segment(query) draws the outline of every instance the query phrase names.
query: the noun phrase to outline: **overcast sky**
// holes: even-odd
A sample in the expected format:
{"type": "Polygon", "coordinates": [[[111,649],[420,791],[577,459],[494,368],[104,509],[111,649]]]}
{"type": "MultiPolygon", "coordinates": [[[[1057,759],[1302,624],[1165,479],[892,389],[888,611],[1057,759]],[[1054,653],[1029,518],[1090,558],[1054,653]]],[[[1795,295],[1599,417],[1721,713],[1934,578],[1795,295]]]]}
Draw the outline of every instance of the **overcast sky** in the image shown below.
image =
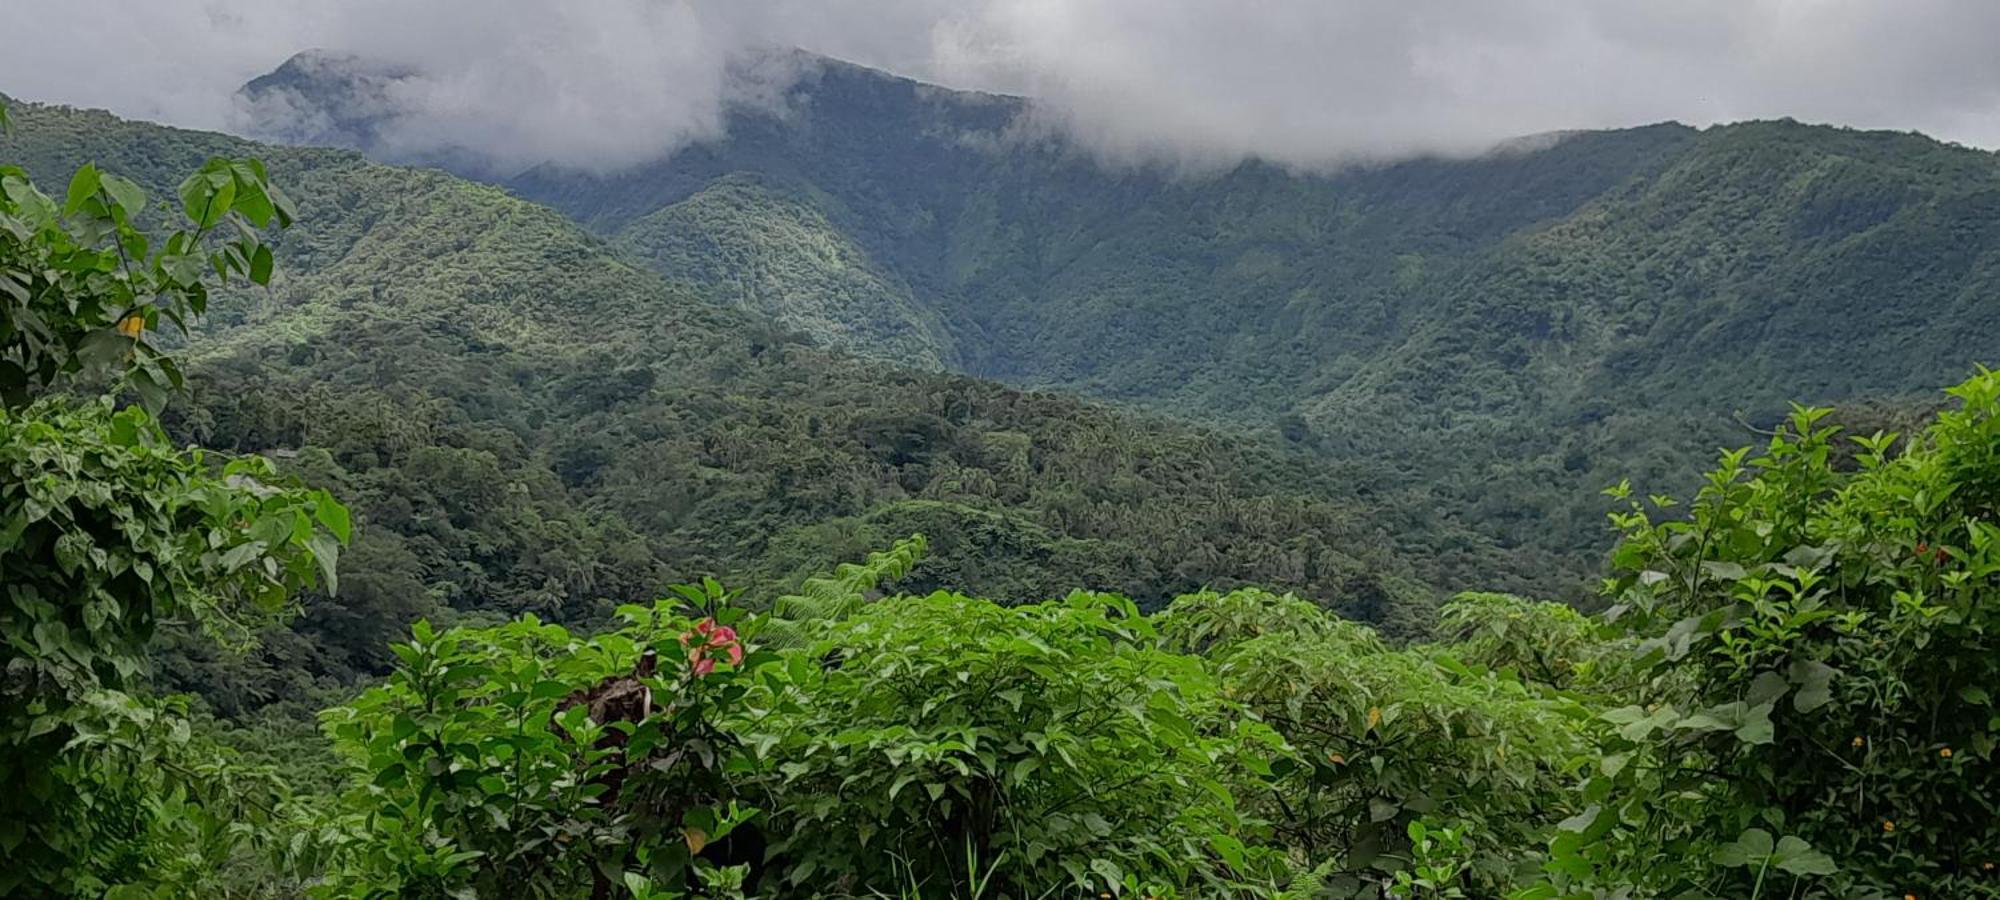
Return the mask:
{"type": "Polygon", "coordinates": [[[128,116],[206,128],[244,128],[234,90],[306,47],[349,52],[421,70],[400,97],[405,142],[473,144],[514,165],[545,159],[602,170],[644,161],[720,129],[722,105],[742,89],[724,74],[731,61],[764,46],[797,46],[945,84],[1035,96],[1042,117],[1106,159],[1221,163],[1251,155],[1306,166],[1357,159],[1475,151],[1509,137],[1561,129],[1611,127],[1674,119],[1695,123],[1786,116],[1812,121],[1919,131],[1976,146],[2000,146],[2000,0],[915,0],[67,0],[16,4],[7,11],[0,91],[26,99],[105,107],[128,116]]]}

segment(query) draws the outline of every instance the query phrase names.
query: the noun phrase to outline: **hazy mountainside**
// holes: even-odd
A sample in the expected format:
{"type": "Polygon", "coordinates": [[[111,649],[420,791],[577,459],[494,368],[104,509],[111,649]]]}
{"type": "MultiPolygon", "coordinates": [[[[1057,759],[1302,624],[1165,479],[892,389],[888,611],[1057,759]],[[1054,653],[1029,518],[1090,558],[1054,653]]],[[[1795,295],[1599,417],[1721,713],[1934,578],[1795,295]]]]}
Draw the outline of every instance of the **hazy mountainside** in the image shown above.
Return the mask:
{"type": "Polygon", "coordinates": [[[715,573],[768,590],[918,530],[931,537],[931,558],[904,587],[954,586],[1009,599],[1038,599],[1081,584],[1122,591],[1149,603],[1204,585],[1265,584],[1324,598],[1349,615],[1408,628],[1436,596],[1424,581],[1528,586],[1507,559],[1416,496],[1377,495],[1369,474],[1245,439],[973,380],[860,362],[825,351],[758,316],[717,305],[624,263],[560,214],[439,172],[378,166],[349,151],[279,148],[116,119],[103,113],[20,105],[0,153],[55,186],[85,159],[141,180],[157,197],[209,153],[257,154],[298,202],[301,223],[277,238],[278,274],[271,290],[223,294],[191,352],[196,396],[169,411],[178,433],[217,449],[270,453],[353,504],[361,523],[336,602],[314,601],[292,635],[277,635],[253,658],[175,667],[225,707],[299,695],[310,682],[381,670],[388,640],[414,616],[529,609],[565,621],[592,621],[612,602],[651,596],[663,583],[715,573]]]}
{"type": "MultiPolygon", "coordinates": [[[[1763,122],[1696,130],[1676,124],[1542,137],[1469,160],[1422,160],[1318,175],[1251,163],[1203,176],[1103,167],[1035,134],[1022,101],[948,91],[833,62],[799,82],[782,111],[739,109],[726,137],[621,176],[530,171],[505,183],[621,240],[652,213],[748,173],[794,199],[770,199],[747,218],[782,217],[803,199],[945,325],[959,371],[1275,429],[1297,443],[1390,467],[1541,565],[1554,553],[1573,576],[1593,570],[1604,532],[1594,490],[1629,475],[1645,486],[1680,489],[1716,447],[1750,442],[1792,402],[1905,401],[2000,359],[2000,160],[1914,135],[1763,122]]],[[[638,259],[670,274],[691,266],[685,254],[649,255],[647,242],[623,241],[638,259]]],[[[774,239],[760,245],[769,270],[816,265],[774,239]]],[[[684,221],[686,247],[715,225],[684,221]]]]}

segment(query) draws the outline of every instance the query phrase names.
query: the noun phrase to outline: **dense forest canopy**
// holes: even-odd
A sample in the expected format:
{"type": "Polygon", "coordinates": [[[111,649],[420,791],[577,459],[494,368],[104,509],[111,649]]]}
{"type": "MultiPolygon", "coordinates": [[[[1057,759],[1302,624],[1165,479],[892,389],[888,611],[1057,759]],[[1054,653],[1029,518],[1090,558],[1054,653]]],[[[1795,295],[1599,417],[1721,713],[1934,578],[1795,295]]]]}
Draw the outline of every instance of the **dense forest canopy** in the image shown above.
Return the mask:
{"type": "Polygon", "coordinates": [[[231,711],[383,669],[388,639],[416,617],[455,611],[529,611],[570,623],[600,621],[613,605],[677,580],[728,572],[766,592],[917,531],[931,538],[931,559],[909,589],[948,586],[1024,602],[1084,586],[1122,592],[1152,606],[1192,589],[1257,584],[1306,592],[1353,616],[1407,635],[1421,629],[1441,582],[1464,568],[1493,573],[1485,583],[1522,590],[1498,548],[1418,497],[1377,494],[1369,473],[1255,439],[1108,410],[1075,399],[846,359],[766,320],[713,303],[627,264],[554,212],[437,172],[377,166],[348,151],[275,148],[82,112],[24,105],[0,147],[43,181],[61,180],[89,158],[159,192],[211,154],[261,156],[313,224],[271,238],[278,268],[269,289],[219,290],[187,353],[192,395],[165,414],[176,436],[222,450],[266,454],[350,502],[361,523],[341,603],[308,602],[300,640],[272,640],[249,659],[169,670],[231,711]]]}
{"type": "MultiPolygon", "coordinates": [[[[1982,368],[1999,201],[1994,157],[1913,137],[1762,122],[1700,131],[1675,125],[1564,136],[1489,155],[1304,175],[1256,163],[1207,177],[1108,169],[1054,145],[1006,140],[1021,101],[952,93],[830,62],[794,88],[785,115],[738,112],[726,137],[616,177],[537,169],[482,183],[338,149],[273,146],[58,107],[7,103],[0,155],[0,895],[134,897],[1269,897],[1273,898],[2000,897],[2000,670],[2000,376],[1982,368]],[[1858,398],[1838,412],[1790,399],[1858,398]]],[[[249,87],[337,105],[343,88],[290,67],[249,87]]]]}
{"type": "MultiPolygon", "coordinates": [[[[1697,130],[1676,124],[1540,136],[1473,159],[1422,159],[1315,174],[1252,161],[1204,174],[1105,164],[1035,130],[1030,100],[952,91],[813,56],[782,104],[735,107],[723,136],[630,171],[590,175],[547,165],[515,175],[472,172],[572,215],[636,261],[709,296],[771,314],[828,345],[1028,386],[1055,387],[1278,436],[1303,451],[1366,464],[1377,491],[1411,491],[1501,543],[1542,593],[1566,595],[1595,575],[1605,544],[1596,490],[1623,477],[1681,490],[1716,447],[1734,444],[1782,419],[1788,402],[1919,404],[1972,363],[2000,359],[1991,295],[2000,254],[2000,158],[1915,135],[1760,121],[1697,130]]],[[[331,64],[285,67],[247,90],[340,115],[353,101],[331,64]]],[[[375,147],[364,129],[334,127],[316,137],[375,147]]],[[[1481,588],[1485,571],[1464,571],[1444,588],[1481,588]]]]}

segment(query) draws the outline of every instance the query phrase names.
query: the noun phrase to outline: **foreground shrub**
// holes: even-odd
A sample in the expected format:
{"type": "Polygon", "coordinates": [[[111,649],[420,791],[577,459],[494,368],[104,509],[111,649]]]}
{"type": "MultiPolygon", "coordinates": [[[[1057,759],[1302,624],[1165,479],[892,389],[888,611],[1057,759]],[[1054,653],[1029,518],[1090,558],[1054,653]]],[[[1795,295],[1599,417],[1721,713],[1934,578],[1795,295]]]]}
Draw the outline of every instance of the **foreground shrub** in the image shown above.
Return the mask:
{"type": "Polygon", "coordinates": [[[1279,739],[1258,723],[1231,716],[1201,658],[1161,651],[1154,628],[1128,599],[1085,592],[1040,605],[1004,608],[983,600],[942,593],[883,600],[832,626],[831,633],[807,650],[790,652],[755,702],[770,711],[751,728],[766,771],[765,806],[783,879],[794,891],[947,893],[955,885],[979,885],[994,895],[1037,896],[1109,891],[1221,893],[1259,869],[1254,827],[1236,808],[1231,782],[1265,766],[1279,739]]]}
{"type": "Polygon", "coordinates": [[[238,807],[225,780],[210,777],[222,757],[194,739],[180,706],[147,695],[148,653],[160,633],[176,627],[236,641],[287,613],[295,593],[323,579],[331,592],[339,549],[349,536],[349,512],[323,492],[299,490],[262,458],[231,459],[173,445],[153,415],[181,385],[179,370],[155,337],[164,328],[183,328],[205,310],[209,279],[269,282],[272,256],[258,229],[290,222],[289,204],[254,160],[214,159],[180,185],[179,213],[157,244],[134,224],[151,213],[139,186],[86,164],[75,173],[60,203],[38,191],[19,168],[0,165],[0,895],[61,896],[184,890],[203,881],[200,869],[233,852],[238,807]],[[143,402],[120,408],[124,395],[143,402]]]}
{"type": "Polygon", "coordinates": [[[1183,645],[1205,646],[1225,695],[1285,737],[1290,749],[1274,766],[1277,777],[1265,785],[1245,786],[1244,805],[1275,824],[1274,840],[1311,865],[1322,896],[1377,897],[1394,873],[1409,871],[1416,856],[1411,827],[1420,820],[1449,821],[1479,837],[1463,881],[1493,890],[1510,883],[1531,857],[1546,826],[1565,805],[1560,773],[1583,745],[1572,723],[1579,711],[1575,704],[1545,697],[1514,679],[1449,661],[1441,665],[1426,648],[1392,649],[1366,627],[1342,621],[1309,602],[1247,590],[1183,596],[1161,614],[1163,634],[1183,645]],[[1261,620],[1253,612],[1260,607],[1272,611],[1261,620]]]}
{"type": "Polygon", "coordinates": [[[625,629],[584,639],[530,617],[494,628],[435,631],[419,621],[409,643],[393,647],[400,663],[386,683],[325,714],[327,728],[355,768],[347,815],[337,822],[333,868],[322,892],[330,896],[598,896],[631,877],[670,886],[687,886],[704,851],[753,814],[739,805],[724,773],[740,751],[734,739],[715,725],[720,711],[743,696],[745,672],[769,660],[748,654],[733,626],[741,615],[713,583],[673,601],[621,610],[625,629]]]}
{"type": "Polygon", "coordinates": [[[2000,376],[1984,371],[1949,392],[1962,403],[1906,442],[1889,433],[1853,437],[1853,463],[1843,466],[1825,410],[1799,408],[1759,454],[1728,452],[1684,515],[1665,497],[1617,516],[1626,538],[1615,555],[1614,615],[1650,640],[1641,659],[1654,687],[1636,704],[1608,713],[1605,760],[1583,787],[1591,812],[1569,824],[1553,867],[1558,887],[1633,884],[1730,896],[1813,890],[1832,895],[2000,896],[2000,772],[1995,755],[2000,732],[2000,492],[2000,376]]]}

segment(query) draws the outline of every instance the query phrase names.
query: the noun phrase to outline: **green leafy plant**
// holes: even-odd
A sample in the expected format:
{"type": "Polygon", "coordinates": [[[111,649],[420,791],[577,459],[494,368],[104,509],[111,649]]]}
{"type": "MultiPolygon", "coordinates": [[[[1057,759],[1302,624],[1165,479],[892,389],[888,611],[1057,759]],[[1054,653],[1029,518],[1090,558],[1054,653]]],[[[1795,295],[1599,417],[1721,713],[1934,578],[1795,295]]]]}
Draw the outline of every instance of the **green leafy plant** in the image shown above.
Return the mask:
{"type": "Polygon", "coordinates": [[[1605,713],[1605,754],[1581,789],[1588,806],[1551,848],[1558,883],[1640,884],[1750,895],[1780,876],[1842,890],[1967,897],[1994,891],[1990,856],[2000,837],[1991,803],[2000,787],[1991,766],[2000,724],[1988,687],[1994,680],[1996,601],[1992,518],[2000,501],[2000,377],[1985,371],[1948,392],[1960,402],[1908,441],[1883,433],[1850,438],[1857,451],[1846,459],[1832,451],[1839,436],[1825,409],[1798,408],[1759,453],[1727,452],[1684,515],[1665,515],[1636,502],[1614,517],[1626,536],[1614,558],[1613,617],[1645,640],[1636,659],[1650,677],[1643,701],[1605,713]]]}
{"type": "Polygon", "coordinates": [[[1262,768],[1279,739],[1256,722],[1232,718],[1200,659],[1160,651],[1153,626],[1126,598],[1079,592],[1059,601],[1009,608],[957,594],[880,599],[832,626],[824,637],[772,667],[752,705],[762,711],[744,739],[757,748],[780,883],[798,889],[827,884],[851,893],[896,892],[912,882],[923,896],[961,895],[977,884],[1004,895],[1075,891],[1158,892],[1232,883],[1269,865],[1255,849],[1254,827],[1239,814],[1228,786],[1232,771],[1262,768]]]}
{"type": "Polygon", "coordinates": [[[274,256],[256,229],[289,226],[295,214],[290,200],[271,184],[259,160],[213,159],[180,183],[178,212],[186,221],[156,243],[139,225],[150,213],[145,192],[133,182],[86,163],[73,174],[61,204],[38,192],[19,167],[0,166],[0,402],[17,409],[61,376],[119,371],[149,409],[157,411],[184,382],[178,366],[152,336],[167,324],[183,332],[208,306],[210,274],[225,284],[232,277],[268,285],[274,270],[274,256]]]}
{"type": "Polygon", "coordinates": [[[1396,871],[1389,895],[1404,900],[1462,898],[1467,896],[1460,883],[1469,867],[1465,857],[1467,848],[1462,832],[1451,828],[1432,828],[1421,821],[1413,821],[1407,826],[1406,835],[1410,844],[1411,861],[1408,868],[1396,871]]]}
{"type": "Polygon", "coordinates": [[[1450,816],[1495,836],[1492,846],[1473,861],[1468,883],[1491,887],[1510,884],[1540,835],[1548,812],[1565,804],[1560,779],[1570,757],[1587,746],[1572,725],[1574,702],[1545,696],[1514,678],[1469,666],[1424,648],[1394,649],[1367,627],[1341,621],[1312,604],[1249,590],[1181,597],[1160,614],[1162,632],[1171,645],[1203,648],[1226,697],[1284,737],[1288,749],[1273,762],[1269,780],[1239,785],[1243,805],[1273,825],[1275,841],[1316,864],[1325,891],[1337,896],[1369,896],[1395,872],[1409,869],[1408,824],[1429,816],[1450,816]]]}
{"type": "Polygon", "coordinates": [[[226,792],[196,769],[215,757],[198,753],[185,719],[144,693],[148,646],[163,629],[188,628],[233,641],[282,616],[293,593],[322,579],[333,591],[336,559],[351,530],[349,512],[326,493],[289,487],[264,457],[230,459],[174,446],[151,413],[181,384],[177,368],[146,334],[164,320],[182,327],[205,307],[207,272],[268,282],[271,256],[254,228],[289,221],[288,205],[255,161],[216,159],[184,182],[180,198],[189,223],[155,248],[134,223],[144,210],[144,195],[134,184],[88,166],[77,172],[61,205],[38,192],[18,168],[0,167],[0,583],[0,793],[23,800],[21,813],[0,817],[0,893],[28,886],[60,894],[142,888],[172,877],[189,856],[227,855],[223,839],[235,833],[215,816],[232,806],[226,792]],[[117,375],[146,405],[120,408],[112,396],[91,400],[70,396],[98,375],[117,375]],[[237,232],[229,241],[208,241],[225,224],[237,232]]]}
{"type": "Polygon", "coordinates": [[[454,896],[460,894],[561,897],[616,883],[643,884],[648,892],[689,889],[706,850],[756,815],[740,803],[728,773],[738,765],[739,743],[717,723],[748,689],[743,680],[771,656],[745,650],[751,635],[734,630],[743,613],[712,580],[648,607],[622,607],[623,629],[586,639],[530,617],[492,628],[437,630],[419,621],[409,642],[394,648],[400,663],[384,684],[325,714],[326,728],[354,767],[342,842],[323,892],[330,896],[454,896]]]}

